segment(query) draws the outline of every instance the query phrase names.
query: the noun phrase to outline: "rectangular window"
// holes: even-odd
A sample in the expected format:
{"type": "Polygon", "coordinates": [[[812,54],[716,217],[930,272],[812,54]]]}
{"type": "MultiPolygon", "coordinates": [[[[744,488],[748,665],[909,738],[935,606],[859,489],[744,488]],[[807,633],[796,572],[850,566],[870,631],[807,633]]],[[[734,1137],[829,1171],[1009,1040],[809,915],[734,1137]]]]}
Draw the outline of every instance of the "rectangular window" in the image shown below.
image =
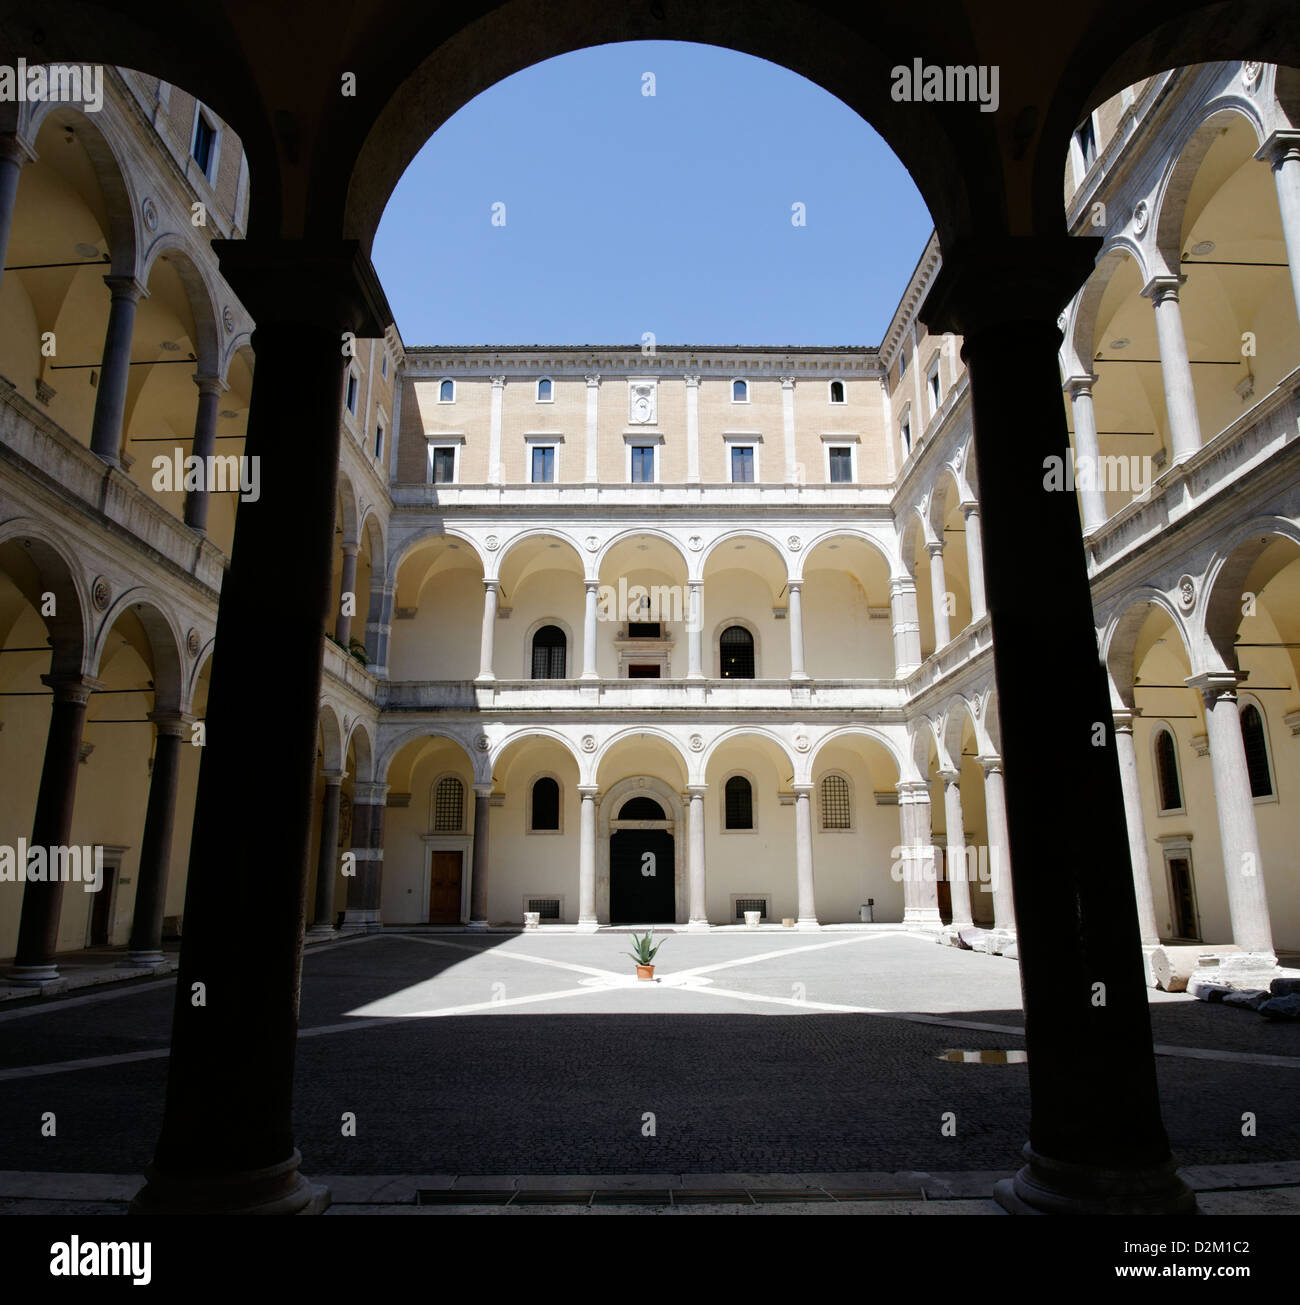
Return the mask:
{"type": "Polygon", "coordinates": [[[382,377],[387,378],[388,372],[388,359],[386,353],[381,357],[381,373],[382,377]]]}
{"type": "Polygon", "coordinates": [[[936,413],[940,406],[940,381],[937,367],[936,370],[929,375],[928,382],[932,414],[936,413]]]}
{"type": "Polygon", "coordinates": [[[358,384],[356,376],[350,373],[347,379],[346,400],[346,405],[350,413],[355,415],[357,410],[358,388],[358,384]]]}
{"type": "Polygon", "coordinates": [[[553,483],[555,475],[555,447],[541,446],[532,448],[532,470],[531,479],[532,483],[553,483]]]}
{"type": "Polygon", "coordinates": [[[642,622],[628,621],[627,634],[628,639],[649,638],[658,639],[662,637],[662,622],[642,622]]]}
{"type": "Polygon", "coordinates": [[[754,448],[745,446],[737,446],[731,448],[731,483],[754,483],[754,448]]]}
{"type": "Polygon", "coordinates": [[[1096,158],[1096,147],[1095,134],[1091,114],[1076,131],[1076,138],[1079,146],[1085,173],[1090,169],[1096,158]]]}
{"type": "Polygon", "coordinates": [[[630,479],[632,483],[653,483],[655,478],[654,473],[654,446],[634,446],[630,448],[631,465],[630,479]]]}
{"type": "Polygon", "coordinates": [[[212,162],[212,154],[216,136],[216,129],[201,111],[197,114],[192,154],[206,178],[209,174],[209,170],[212,162]]]}
{"type": "Polygon", "coordinates": [[[433,484],[450,484],[455,482],[455,447],[436,447],[433,452],[433,484]]]}
{"type": "Polygon", "coordinates": [[[910,421],[904,421],[901,426],[901,436],[905,454],[910,453],[911,447],[911,442],[910,421]]]}
{"type": "Polygon", "coordinates": [[[384,434],[384,428],[381,422],[376,428],[375,445],[375,458],[381,458],[383,454],[384,434]]]}
{"type": "Polygon", "coordinates": [[[852,450],[848,447],[832,447],[828,450],[829,462],[829,472],[830,484],[852,483],[852,450]]]}

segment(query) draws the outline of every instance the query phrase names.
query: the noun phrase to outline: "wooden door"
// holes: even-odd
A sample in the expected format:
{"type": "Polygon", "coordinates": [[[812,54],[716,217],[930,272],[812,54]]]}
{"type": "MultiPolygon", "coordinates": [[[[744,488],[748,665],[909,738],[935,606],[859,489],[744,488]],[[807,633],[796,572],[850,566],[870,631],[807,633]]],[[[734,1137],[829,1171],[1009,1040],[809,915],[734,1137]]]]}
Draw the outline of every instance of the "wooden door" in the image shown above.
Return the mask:
{"type": "Polygon", "coordinates": [[[429,901],[429,924],[457,924],[461,922],[462,853],[458,851],[446,851],[434,850],[431,855],[429,901]]]}
{"type": "Polygon", "coordinates": [[[610,923],[638,924],[671,923],[675,921],[674,838],[667,830],[645,829],[615,831],[610,840],[610,923]]]}

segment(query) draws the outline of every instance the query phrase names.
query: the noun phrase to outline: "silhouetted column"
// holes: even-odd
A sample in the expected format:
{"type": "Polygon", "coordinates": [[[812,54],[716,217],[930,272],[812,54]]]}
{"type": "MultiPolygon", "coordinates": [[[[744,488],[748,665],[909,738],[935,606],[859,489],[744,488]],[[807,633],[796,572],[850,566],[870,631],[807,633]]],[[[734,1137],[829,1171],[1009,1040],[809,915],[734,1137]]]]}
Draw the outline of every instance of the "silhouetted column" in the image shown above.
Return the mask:
{"type": "Polygon", "coordinates": [[[705,861],[705,827],[704,800],[707,789],[705,785],[691,785],[686,790],[689,803],[689,855],[688,859],[690,904],[688,922],[688,928],[707,930],[708,926],[706,898],[705,861]]]}
{"type": "Polygon", "coordinates": [[[579,785],[578,790],[581,800],[580,823],[579,870],[579,929],[585,932],[597,929],[596,898],[596,800],[598,793],[597,787],[592,785],[579,785]]]}
{"type": "Polygon", "coordinates": [[[378,338],[392,319],[373,269],[356,241],[214,240],[222,275],[258,325],[251,343],[257,358],[245,454],[258,460],[261,497],[240,504],[230,562],[221,587],[216,637],[221,653],[213,662],[184,908],[184,939],[177,982],[165,1111],[155,1158],[132,1208],[136,1213],[297,1212],[320,1209],[329,1197],[300,1174],[292,1121],[292,1093],[312,823],[315,818],[317,729],[324,633],[329,628],[345,332],[378,338]],[[275,776],[274,819],[242,818],[231,798],[246,792],[255,761],[275,776]],[[267,637],[274,631],[276,674],[267,674],[267,637]],[[232,903],[255,903],[255,909],[241,910],[232,935],[232,903]],[[284,434],[303,431],[312,455],[284,434]]]}
{"type": "Polygon", "coordinates": [[[816,929],[820,927],[816,916],[811,801],[812,784],[794,784],[795,801],[796,864],[798,899],[797,927],[801,929],[816,929]]]}
{"type": "Polygon", "coordinates": [[[1233,941],[1249,959],[1221,963],[1227,968],[1269,969],[1276,964],[1264,879],[1264,872],[1237,699],[1238,678],[1235,674],[1210,672],[1188,678],[1187,684],[1200,692],[1203,700],[1233,941]]]}
{"type": "Polygon", "coordinates": [[[110,311],[104,344],[102,365],[99,374],[91,433],[91,450],[105,462],[115,467],[120,466],[123,415],[129,379],[129,365],[137,302],[148,292],[133,276],[105,276],[104,281],[111,291],[110,311]]]}
{"type": "Polygon", "coordinates": [[[919,617],[915,585],[910,577],[896,576],[890,580],[890,599],[896,678],[904,678],[921,665],[919,617]]]}
{"type": "Polygon", "coordinates": [[[382,928],[382,884],[384,853],[384,815],[388,785],[368,781],[354,783],[352,794],[352,824],[350,853],[354,859],[351,874],[347,875],[347,901],[343,925],[344,932],[376,932],[382,928]]]}
{"type": "Polygon", "coordinates": [[[161,945],[182,750],[188,732],[189,718],[177,712],[153,712],[150,716],[156,727],[155,750],[142,840],[128,956],[128,964],[148,966],[164,961],[161,945]]]}
{"type": "Polygon", "coordinates": [[[1158,345],[1172,446],[1171,463],[1178,464],[1194,454],[1201,446],[1201,435],[1193,381],[1181,316],[1179,290],[1184,277],[1176,275],[1155,276],[1143,289],[1142,294],[1150,298],[1155,311],[1158,345]]]}
{"type": "Polygon", "coordinates": [[[0,277],[2,277],[21,171],[26,162],[36,159],[35,151],[16,134],[0,135],[0,277]]]}
{"type": "Polygon", "coordinates": [[[1159,939],[1154,910],[1146,832],[1133,731],[1133,712],[1116,710],[1113,715],[1116,745],[1123,791],[1139,929],[1143,945],[1157,945],[1159,939]]]}
{"type": "Polygon", "coordinates": [[[359,547],[356,543],[342,545],[342,568],[339,609],[335,627],[335,638],[346,650],[349,646],[352,617],[346,608],[348,594],[352,595],[352,607],[355,611],[357,563],[359,547]]]}
{"type": "Polygon", "coordinates": [[[313,921],[309,932],[320,937],[335,934],[335,881],[339,866],[338,844],[341,802],[341,783],[346,773],[340,770],[326,770],[323,776],[326,786],[323,798],[313,921]]]}
{"type": "Polygon", "coordinates": [[[935,652],[939,651],[947,645],[951,640],[947,599],[947,589],[943,563],[943,543],[938,541],[926,543],[926,548],[929,558],[932,606],[935,634],[935,652]]]}
{"type": "Polygon", "coordinates": [[[490,817],[492,784],[474,785],[475,798],[470,897],[470,925],[477,927],[486,927],[488,923],[488,893],[490,817]]]}
{"type": "Polygon", "coordinates": [[[599,678],[597,666],[597,642],[599,581],[584,581],[585,597],[582,680],[595,680],[599,678]]]}
{"type": "Polygon", "coordinates": [[[788,611],[791,668],[790,680],[805,680],[809,678],[804,669],[804,647],[801,598],[802,581],[790,581],[788,587],[789,596],[788,611]]]}
{"type": "Polygon", "coordinates": [[[500,584],[495,580],[484,580],[484,607],[482,616],[480,670],[477,680],[481,682],[490,682],[496,679],[493,668],[495,628],[500,584]]]}
{"type": "Polygon", "coordinates": [[[969,502],[962,505],[966,528],[966,546],[972,623],[984,616],[987,611],[984,584],[982,542],[979,505],[969,502]]]}
{"type": "Polygon", "coordinates": [[[967,874],[966,841],[960,787],[960,772],[954,769],[939,771],[944,787],[944,794],[948,874],[951,902],[951,924],[955,929],[973,925],[969,882],[967,874]]]}
{"type": "Polygon", "coordinates": [[[1255,158],[1267,161],[1273,172],[1293,291],[1293,309],[1300,316],[1300,131],[1274,131],[1256,153],[1255,158]]]}
{"type": "Polygon", "coordinates": [[[1069,450],[1060,386],[1058,314],[1092,271],[1101,240],[1087,237],[1007,237],[991,233],[948,251],[920,314],[931,333],[960,333],[970,381],[976,470],[981,492],[985,580],[992,631],[1010,859],[1017,927],[1032,1105],[1025,1168],[994,1191],[1006,1208],[1060,1213],[1183,1212],[1194,1209],[1194,1196],[1177,1175],[1161,1119],[1119,768],[1114,746],[1095,746],[1099,721],[1109,732],[1112,707],[1106,673],[1098,658],[1092,599],[1076,499],[1044,472],[1069,450]],[[1087,818],[1069,839],[1060,837],[1062,794],[1086,795],[1087,818]],[[1043,630],[1052,631],[1052,679],[1064,688],[1044,714],[1041,686],[1043,630]]]}
{"type": "MultiPolygon", "coordinates": [[[[192,455],[202,460],[205,470],[208,465],[207,459],[214,455],[220,398],[227,386],[218,376],[197,374],[193,378],[199,393],[192,447],[192,455]]],[[[197,531],[205,533],[209,514],[210,496],[206,471],[198,487],[187,492],[184,511],[185,523],[197,531]]]]}
{"type": "MultiPolygon", "coordinates": [[[[102,686],[100,682],[83,675],[51,674],[40,677],[54,694],[29,849],[60,847],[69,845],[86,707],[90,694],[102,686]]],[[[29,880],[24,885],[15,963],[9,977],[12,983],[37,986],[59,978],[56,956],[63,889],[63,882],[29,880]]]]}
{"type": "Polygon", "coordinates": [[[1090,374],[1084,377],[1070,377],[1064,386],[1070,399],[1073,419],[1076,463],[1076,480],[1081,482],[1078,487],[1085,536],[1098,528],[1107,521],[1106,493],[1100,472],[1100,454],[1092,390],[1098,378],[1090,374]],[[1080,465],[1091,468],[1090,474],[1083,478],[1077,473],[1080,465]]]}

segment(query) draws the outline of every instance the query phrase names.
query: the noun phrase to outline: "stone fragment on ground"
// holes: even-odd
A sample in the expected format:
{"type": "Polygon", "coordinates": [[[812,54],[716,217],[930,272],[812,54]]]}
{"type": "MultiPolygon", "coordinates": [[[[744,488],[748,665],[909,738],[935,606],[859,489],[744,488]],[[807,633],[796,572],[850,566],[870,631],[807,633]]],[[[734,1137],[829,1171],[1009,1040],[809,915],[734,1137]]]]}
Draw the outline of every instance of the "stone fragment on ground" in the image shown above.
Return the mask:
{"type": "Polygon", "coordinates": [[[1223,996],[1222,1001],[1224,1005],[1247,1008],[1254,1010],[1258,1009],[1261,1004],[1269,1000],[1270,995],[1267,991],[1256,989],[1243,989],[1231,991],[1223,996]]]}
{"type": "Polygon", "coordinates": [[[1264,1001],[1258,1008],[1260,1013],[1268,1018],[1295,1020],[1300,1019],[1300,993],[1289,993],[1282,996],[1274,996],[1264,1001]]]}

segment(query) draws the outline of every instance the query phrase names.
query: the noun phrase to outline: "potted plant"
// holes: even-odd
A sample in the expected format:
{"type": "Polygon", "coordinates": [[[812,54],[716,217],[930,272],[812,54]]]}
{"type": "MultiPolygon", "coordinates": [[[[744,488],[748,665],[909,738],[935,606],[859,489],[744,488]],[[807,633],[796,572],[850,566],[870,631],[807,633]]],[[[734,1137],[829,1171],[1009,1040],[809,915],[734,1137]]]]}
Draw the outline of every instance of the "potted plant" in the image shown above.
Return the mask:
{"type": "Polygon", "coordinates": [[[643,936],[633,935],[633,951],[628,953],[637,963],[637,978],[643,980],[652,980],[654,971],[653,959],[662,944],[652,946],[653,930],[651,929],[643,936]]]}

